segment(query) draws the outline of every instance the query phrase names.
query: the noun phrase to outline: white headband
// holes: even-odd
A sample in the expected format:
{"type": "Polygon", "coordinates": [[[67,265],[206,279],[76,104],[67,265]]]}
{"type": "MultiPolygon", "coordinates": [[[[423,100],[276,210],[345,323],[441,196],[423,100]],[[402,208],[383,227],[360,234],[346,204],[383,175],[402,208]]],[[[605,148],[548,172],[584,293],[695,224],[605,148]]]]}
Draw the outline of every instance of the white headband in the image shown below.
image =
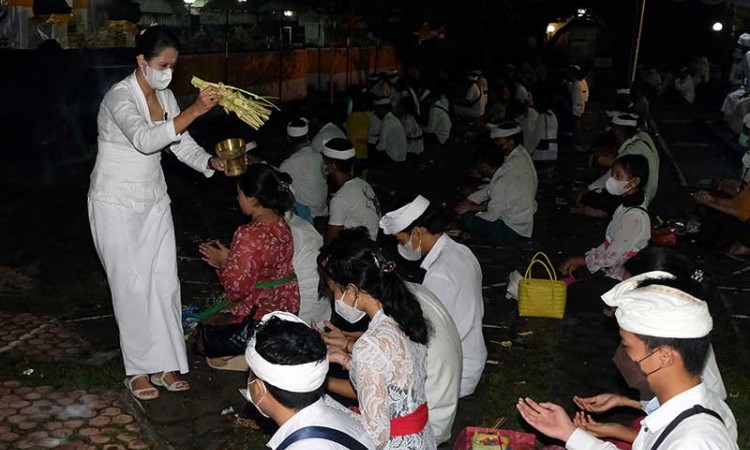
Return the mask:
{"type": "Polygon", "coordinates": [[[378,98],[373,101],[373,105],[378,106],[386,105],[390,105],[391,103],[391,101],[389,97],[380,97],[382,98],[378,98]]]}
{"type": "MultiPolygon", "coordinates": [[[[323,147],[322,154],[327,157],[332,159],[343,160],[347,160],[355,157],[356,153],[355,148],[350,144],[349,148],[345,149],[338,149],[332,148],[328,145],[331,140],[326,141],[323,147]]],[[[341,139],[340,137],[335,139],[341,139]]]]}
{"type": "Polygon", "coordinates": [[[303,137],[309,133],[309,121],[305,118],[299,119],[306,124],[301,127],[292,125],[292,122],[289,123],[286,130],[289,137],[303,137]]]}
{"type": "MultiPolygon", "coordinates": [[[[256,377],[282,390],[297,393],[306,393],[314,391],[319,388],[325,383],[329,367],[328,356],[319,361],[296,365],[281,365],[270,363],[255,351],[256,339],[253,335],[245,352],[245,360],[256,377]]],[[[264,323],[273,316],[285,321],[301,323],[309,327],[303,320],[291,313],[279,311],[264,315],[259,324],[264,323]]]]}
{"type": "Polygon", "coordinates": [[[632,115],[618,115],[613,118],[612,124],[617,125],[633,127],[637,127],[637,118],[632,115]]]}
{"type": "Polygon", "coordinates": [[[737,43],[742,46],[745,47],[750,47],[750,34],[746,33],[743,33],[738,39],[737,43]]]}
{"type": "Polygon", "coordinates": [[[320,130],[311,141],[311,146],[319,152],[322,152],[326,142],[334,138],[346,138],[346,135],[342,132],[340,128],[333,123],[329,122],[320,129],[320,130]]]}
{"type": "Polygon", "coordinates": [[[601,297],[607,305],[618,308],[615,313],[619,326],[624,330],[644,336],[683,339],[705,337],[712,330],[713,322],[706,303],[680,290],[665,286],[653,285],[637,288],[641,280],[674,278],[673,275],[663,272],[649,272],[624,281],[601,297]]]}
{"type": "Polygon", "coordinates": [[[423,214],[430,205],[430,201],[421,195],[418,195],[413,201],[398,209],[385,214],[380,220],[379,225],[385,234],[390,235],[394,235],[404,230],[423,214]]]}
{"type": "Polygon", "coordinates": [[[499,126],[493,128],[492,126],[490,136],[492,139],[500,137],[507,137],[515,135],[522,132],[520,126],[515,126],[511,128],[503,128],[499,126]]]}

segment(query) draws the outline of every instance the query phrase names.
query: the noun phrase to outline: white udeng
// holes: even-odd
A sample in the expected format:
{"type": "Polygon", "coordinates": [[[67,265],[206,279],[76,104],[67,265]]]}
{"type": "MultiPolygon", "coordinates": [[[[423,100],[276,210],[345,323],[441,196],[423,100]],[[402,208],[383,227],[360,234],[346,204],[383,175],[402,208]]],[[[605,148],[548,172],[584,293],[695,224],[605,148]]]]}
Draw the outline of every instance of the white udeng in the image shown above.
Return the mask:
{"type": "Polygon", "coordinates": [[[106,272],[120,334],[120,341],[127,376],[177,370],[185,374],[189,371],[182,331],[180,288],[177,273],[175,237],[166,184],[160,162],[162,149],[168,148],[184,163],[208,177],[214,173],[207,166],[211,156],[196,143],[187,132],[175,134],[173,119],[181,112],[169,88],[155,93],[166,114],[164,122],[152,122],[145,97],[133,73],[113,86],[102,100],[98,116],[98,152],[88,195],[88,212],[94,245],[106,272]]]}

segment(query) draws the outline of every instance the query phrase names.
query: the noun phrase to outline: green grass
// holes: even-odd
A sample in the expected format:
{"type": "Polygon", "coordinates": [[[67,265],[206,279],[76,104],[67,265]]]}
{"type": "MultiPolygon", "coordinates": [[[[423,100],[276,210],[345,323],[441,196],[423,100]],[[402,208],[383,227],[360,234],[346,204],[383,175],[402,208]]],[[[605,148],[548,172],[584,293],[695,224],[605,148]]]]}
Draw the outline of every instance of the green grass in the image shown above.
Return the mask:
{"type": "Polygon", "coordinates": [[[81,389],[98,391],[103,390],[120,390],[123,386],[122,382],[124,375],[121,362],[114,362],[100,366],[89,366],[71,362],[58,363],[33,361],[22,359],[16,360],[4,357],[0,369],[0,379],[11,379],[18,380],[30,385],[50,385],[60,389],[81,389]],[[27,376],[23,373],[31,368],[34,372],[27,376]]]}
{"type": "Polygon", "coordinates": [[[733,411],[738,427],[738,444],[740,449],[750,449],[750,373],[745,362],[739,359],[732,361],[728,361],[722,364],[721,369],[722,375],[728,394],[727,403],[733,411]]]}
{"type": "Polygon", "coordinates": [[[554,358],[562,325],[559,321],[539,320],[530,320],[525,328],[534,332],[533,336],[517,338],[509,349],[489,342],[491,355],[497,358],[499,366],[487,366],[489,374],[487,385],[486,404],[481,421],[481,426],[490,426],[501,417],[507,418],[502,428],[521,431],[526,431],[527,427],[518,413],[515,406],[519,397],[529,396],[539,400],[545,400],[552,397],[549,375],[552,371],[554,358]]]}

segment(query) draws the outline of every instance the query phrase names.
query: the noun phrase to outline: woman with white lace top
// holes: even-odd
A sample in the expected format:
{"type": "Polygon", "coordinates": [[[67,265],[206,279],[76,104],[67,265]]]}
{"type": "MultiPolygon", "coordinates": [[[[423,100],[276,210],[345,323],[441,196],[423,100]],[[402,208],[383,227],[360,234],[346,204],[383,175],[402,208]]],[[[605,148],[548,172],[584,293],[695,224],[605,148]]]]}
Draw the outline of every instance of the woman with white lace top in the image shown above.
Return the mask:
{"type": "Polygon", "coordinates": [[[368,328],[362,336],[355,340],[337,330],[323,334],[329,349],[329,360],[348,369],[350,380],[329,378],[328,389],[334,393],[358,400],[362,425],[379,449],[398,450],[427,450],[436,449],[435,437],[429,425],[425,385],[427,376],[427,345],[431,328],[424,316],[419,303],[395,270],[395,263],[384,258],[377,246],[366,234],[356,230],[345,230],[333,243],[322,249],[319,257],[321,276],[333,294],[335,311],[351,324],[367,315],[371,319],[368,328]]]}

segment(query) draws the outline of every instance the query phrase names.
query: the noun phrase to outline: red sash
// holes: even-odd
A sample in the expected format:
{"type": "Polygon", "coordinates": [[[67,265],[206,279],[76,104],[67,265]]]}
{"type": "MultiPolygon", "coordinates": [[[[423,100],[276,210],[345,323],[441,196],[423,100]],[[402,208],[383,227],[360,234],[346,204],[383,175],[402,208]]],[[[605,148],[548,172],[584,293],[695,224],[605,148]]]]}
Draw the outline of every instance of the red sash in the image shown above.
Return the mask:
{"type": "Polygon", "coordinates": [[[413,412],[407,415],[390,420],[390,436],[392,437],[416,434],[422,431],[428,423],[428,408],[426,403],[423,403],[413,412]]]}

